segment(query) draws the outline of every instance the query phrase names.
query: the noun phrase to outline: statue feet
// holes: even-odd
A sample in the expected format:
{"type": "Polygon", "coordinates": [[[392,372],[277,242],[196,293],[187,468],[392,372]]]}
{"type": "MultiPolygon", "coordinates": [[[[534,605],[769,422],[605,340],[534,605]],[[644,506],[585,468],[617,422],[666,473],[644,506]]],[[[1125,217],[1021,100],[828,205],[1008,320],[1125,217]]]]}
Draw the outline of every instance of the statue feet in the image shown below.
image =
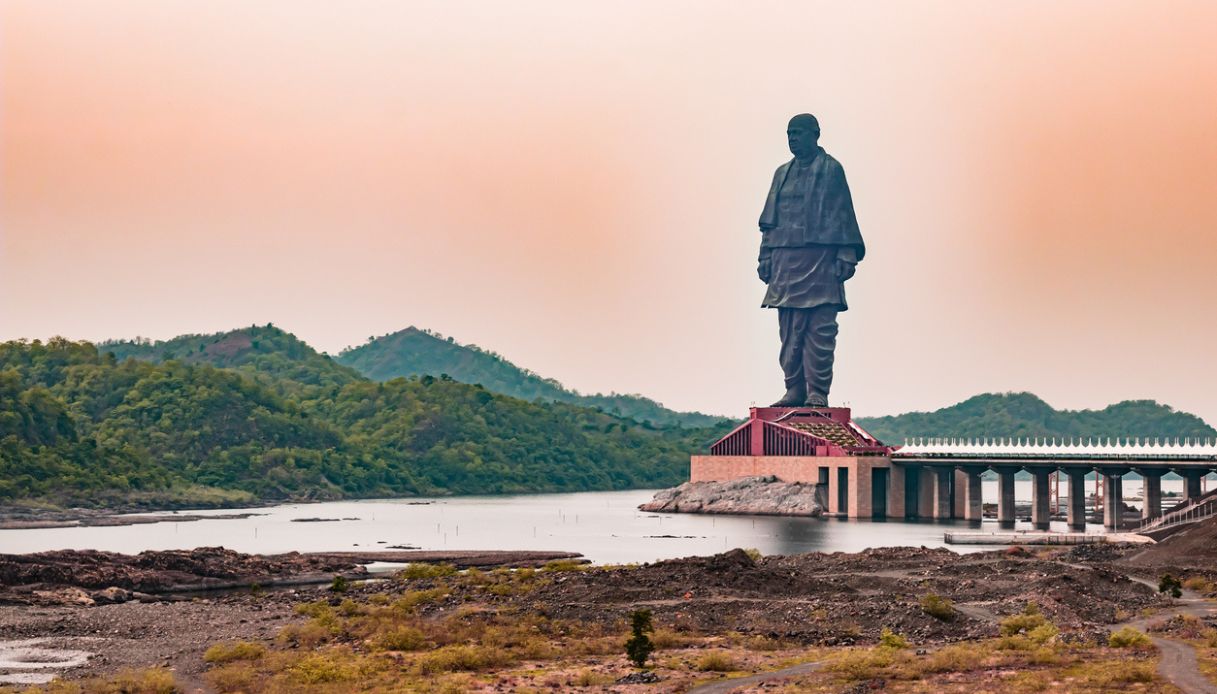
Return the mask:
{"type": "Polygon", "coordinates": [[[827,408],[828,404],[827,397],[824,395],[813,393],[808,395],[804,404],[806,407],[821,408],[827,408]]]}
{"type": "Polygon", "coordinates": [[[795,387],[789,389],[783,397],[778,401],[773,403],[772,407],[799,407],[803,405],[806,398],[805,391],[801,388],[795,387]]]}

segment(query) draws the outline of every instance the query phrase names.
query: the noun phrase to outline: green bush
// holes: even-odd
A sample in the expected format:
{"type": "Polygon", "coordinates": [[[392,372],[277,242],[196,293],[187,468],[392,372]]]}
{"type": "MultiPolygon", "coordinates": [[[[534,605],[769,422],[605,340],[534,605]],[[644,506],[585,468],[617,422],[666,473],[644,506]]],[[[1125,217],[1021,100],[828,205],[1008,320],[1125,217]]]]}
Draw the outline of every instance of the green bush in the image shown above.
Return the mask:
{"type": "Polygon", "coordinates": [[[921,598],[920,603],[922,610],[927,614],[937,619],[945,621],[953,619],[956,614],[952,601],[936,594],[930,593],[921,598]]]}
{"type": "Polygon", "coordinates": [[[909,647],[909,643],[905,637],[892,631],[891,629],[884,627],[881,632],[879,644],[882,647],[897,649],[905,649],[909,647]]]}
{"type": "Polygon", "coordinates": [[[1170,574],[1164,574],[1160,579],[1158,590],[1161,593],[1165,593],[1176,599],[1182,597],[1182,583],[1178,578],[1170,574]]]}

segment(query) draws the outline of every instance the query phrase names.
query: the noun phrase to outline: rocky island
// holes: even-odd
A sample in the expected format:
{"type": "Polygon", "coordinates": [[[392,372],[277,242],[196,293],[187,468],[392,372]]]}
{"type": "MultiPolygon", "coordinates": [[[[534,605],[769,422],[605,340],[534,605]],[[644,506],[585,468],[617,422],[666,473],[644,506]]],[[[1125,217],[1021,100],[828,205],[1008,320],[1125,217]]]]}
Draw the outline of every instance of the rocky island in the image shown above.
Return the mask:
{"type": "Polygon", "coordinates": [[[804,516],[821,516],[825,511],[827,490],[816,484],[780,481],[775,475],[746,477],[721,482],[711,481],[689,482],[658,492],[651,501],[641,505],[639,510],[656,512],[804,516]]]}

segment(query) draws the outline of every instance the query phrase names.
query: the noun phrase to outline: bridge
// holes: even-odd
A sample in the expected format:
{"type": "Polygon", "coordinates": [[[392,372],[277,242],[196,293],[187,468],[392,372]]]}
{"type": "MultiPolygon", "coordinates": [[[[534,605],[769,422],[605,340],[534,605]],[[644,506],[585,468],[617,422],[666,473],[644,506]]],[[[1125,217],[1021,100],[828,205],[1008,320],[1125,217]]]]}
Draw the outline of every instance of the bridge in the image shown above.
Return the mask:
{"type": "Polygon", "coordinates": [[[895,447],[880,442],[852,420],[849,408],[752,408],[748,419],[710,447],[709,454],[691,457],[691,481],[724,480],[753,475],[774,475],[783,480],[816,483],[824,489],[829,514],[853,518],[909,518],[982,520],[983,514],[982,473],[994,471],[998,479],[997,520],[1008,527],[1015,522],[1015,475],[1022,470],[1030,473],[1032,484],[1031,523],[1037,529],[1048,529],[1061,474],[1069,478],[1066,520],[1072,530],[1084,529],[1086,520],[1085,479],[1096,472],[1105,528],[1123,529],[1123,476],[1134,472],[1143,478],[1142,518],[1134,529],[1146,529],[1163,522],[1161,478],[1172,471],[1185,479],[1184,501],[1172,514],[1191,509],[1194,517],[1206,508],[1217,514],[1217,499],[1201,504],[1204,476],[1217,469],[1217,441],[1192,439],[1152,440],[1137,438],[917,438],[895,447]]]}

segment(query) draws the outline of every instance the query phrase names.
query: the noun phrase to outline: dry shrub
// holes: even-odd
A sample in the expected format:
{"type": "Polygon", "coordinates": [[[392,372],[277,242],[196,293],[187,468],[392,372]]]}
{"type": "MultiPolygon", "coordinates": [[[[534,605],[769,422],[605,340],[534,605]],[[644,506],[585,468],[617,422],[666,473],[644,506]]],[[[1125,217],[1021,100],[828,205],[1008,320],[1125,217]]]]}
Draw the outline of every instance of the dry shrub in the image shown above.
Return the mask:
{"type": "Polygon", "coordinates": [[[449,590],[444,587],[439,587],[428,590],[408,591],[402,594],[400,598],[393,603],[394,607],[405,612],[409,612],[419,605],[433,603],[440,601],[449,594],[449,590]]]}
{"type": "Polygon", "coordinates": [[[244,660],[258,660],[266,654],[266,648],[262,644],[245,641],[235,641],[215,644],[207,649],[202,657],[206,663],[221,664],[244,660]]]}
{"type": "Polygon", "coordinates": [[[1110,634],[1108,641],[1109,646],[1115,648],[1148,649],[1153,647],[1152,640],[1144,633],[1130,626],[1126,626],[1110,634]]]}
{"type": "Polygon", "coordinates": [[[730,653],[723,651],[711,651],[700,656],[697,660],[695,666],[697,670],[705,672],[728,672],[735,671],[739,669],[738,665],[730,653]]]}
{"type": "MultiPolygon", "coordinates": [[[[49,687],[49,694],[175,694],[182,691],[178,686],[171,672],[162,668],[151,668],[143,670],[124,670],[112,676],[88,679],[75,682],[54,681],[49,687]]],[[[33,694],[43,690],[35,688],[31,690],[25,690],[26,694],[33,694]]]]}
{"type": "Polygon", "coordinates": [[[278,640],[282,643],[308,649],[316,648],[329,640],[332,636],[332,631],[314,621],[303,624],[295,624],[284,627],[278,636],[278,640]]]}
{"type": "Polygon", "coordinates": [[[825,670],[836,674],[846,680],[854,681],[874,679],[881,676],[890,676],[892,667],[907,664],[910,658],[905,651],[880,647],[871,649],[853,649],[845,651],[825,665],[825,670]]]}
{"type": "Polygon", "coordinates": [[[379,636],[375,641],[376,647],[383,650],[392,651],[415,651],[424,649],[431,645],[422,631],[416,628],[405,626],[399,626],[379,636]]]}
{"type": "Polygon", "coordinates": [[[456,645],[457,646],[446,646],[424,655],[414,662],[414,669],[421,674],[433,674],[464,671],[473,671],[512,664],[516,661],[515,657],[505,649],[493,647],[456,645]]]}
{"type": "Polygon", "coordinates": [[[215,668],[206,673],[206,678],[213,687],[222,694],[251,691],[257,677],[257,672],[252,666],[244,662],[240,662],[215,668]]]}
{"type": "Polygon", "coordinates": [[[396,574],[397,579],[405,580],[430,579],[445,577],[456,573],[457,569],[453,566],[448,564],[410,563],[396,574]]]}
{"type": "Polygon", "coordinates": [[[290,677],[295,681],[302,684],[312,684],[346,682],[354,681],[360,678],[360,673],[349,653],[343,650],[327,650],[306,655],[287,668],[290,677]]]}
{"type": "Polygon", "coordinates": [[[583,571],[589,568],[586,563],[575,559],[561,559],[548,562],[540,569],[545,572],[583,571]]]}
{"type": "Polygon", "coordinates": [[[667,649],[684,648],[700,642],[700,638],[691,635],[678,632],[671,629],[662,627],[656,628],[650,637],[652,642],[657,649],[667,649]]]}
{"type": "Polygon", "coordinates": [[[928,656],[922,666],[923,670],[928,673],[949,672],[965,672],[979,668],[986,660],[988,653],[987,646],[981,644],[961,643],[946,646],[935,651],[928,656]]]}
{"type": "Polygon", "coordinates": [[[1000,624],[999,630],[1002,636],[1011,636],[1028,632],[1047,623],[1047,619],[1043,616],[1036,603],[1028,603],[1022,613],[1005,618],[1000,624]]]}

